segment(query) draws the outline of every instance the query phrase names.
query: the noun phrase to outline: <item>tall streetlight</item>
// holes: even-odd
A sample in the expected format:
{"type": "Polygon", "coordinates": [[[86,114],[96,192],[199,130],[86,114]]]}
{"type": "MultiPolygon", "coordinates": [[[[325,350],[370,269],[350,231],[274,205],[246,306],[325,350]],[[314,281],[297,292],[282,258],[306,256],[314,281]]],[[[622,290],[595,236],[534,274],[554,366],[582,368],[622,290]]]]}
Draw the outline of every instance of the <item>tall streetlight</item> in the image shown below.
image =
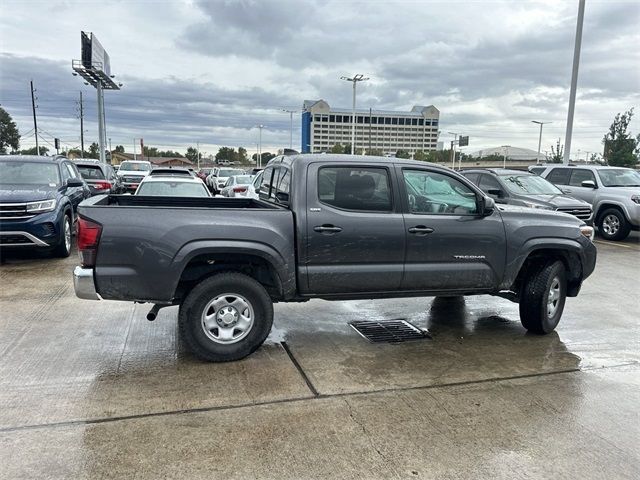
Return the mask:
{"type": "Polygon", "coordinates": [[[258,153],[258,162],[257,166],[259,169],[262,165],[261,160],[261,142],[262,130],[265,126],[261,124],[255,126],[259,129],[259,134],[258,153]]]}
{"type": "Polygon", "coordinates": [[[553,122],[542,122],[533,120],[532,123],[539,124],[540,128],[539,129],[539,140],[537,154],[536,160],[537,158],[537,164],[541,163],[540,162],[539,156],[540,158],[541,143],[542,129],[544,124],[548,124],[553,122]]]}
{"type": "Polygon", "coordinates": [[[369,80],[369,78],[365,77],[361,74],[357,74],[350,78],[342,75],[341,80],[352,82],[353,86],[353,95],[352,118],[352,136],[351,155],[355,155],[356,123],[356,86],[357,82],[369,80]]]}
{"type": "Polygon", "coordinates": [[[458,133],[454,132],[447,132],[448,134],[453,135],[454,135],[454,141],[451,142],[451,149],[452,165],[452,169],[456,170],[455,169],[455,145],[457,142],[458,133]]]}
{"type": "Polygon", "coordinates": [[[504,148],[504,149],[503,168],[506,169],[506,165],[507,153],[509,147],[510,149],[510,145],[503,145],[502,148],[504,148]]]}
{"type": "Polygon", "coordinates": [[[570,157],[572,134],[576,95],[578,74],[581,46],[583,24],[585,4],[585,0],[579,0],[579,5],[577,21],[575,41],[571,83],[569,104],[567,121],[565,139],[565,146],[563,160],[564,165],[570,163],[570,157]]]}
{"type": "Polygon", "coordinates": [[[293,114],[297,112],[297,110],[280,109],[282,111],[290,114],[290,149],[292,149],[292,144],[293,126],[293,114]]]}

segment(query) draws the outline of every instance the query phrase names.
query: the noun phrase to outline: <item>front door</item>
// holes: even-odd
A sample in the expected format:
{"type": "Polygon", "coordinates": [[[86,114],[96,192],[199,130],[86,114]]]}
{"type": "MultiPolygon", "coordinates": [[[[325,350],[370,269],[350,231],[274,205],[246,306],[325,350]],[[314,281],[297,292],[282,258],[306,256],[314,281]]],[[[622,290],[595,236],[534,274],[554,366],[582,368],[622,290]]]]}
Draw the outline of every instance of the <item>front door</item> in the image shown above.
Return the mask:
{"type": "Polygon", "coordinates": [[[567,194],[575,198],[577,198],[587,202],[593,205],[596,192],[595,188],[582,186],[582,181],[592,181],[596,186],[597,184],[594,172],[588,169],[579,168],[571,169],[571,173],[568,185],[562,189],[567,194]]]}
{"type": "Polygon", "coordinates": [[[427,169],[397,166],[398,176],[402,187],[405,210],[405,228],[407,241],[405,271],[402,284],[402,290],[436,290],[441,291],[485,288],[492,289],[498,285],[504,273],[506,247],[504,227],[497,208],[491,216],[478,215],[478,194],[464,182],[452,175],[427,169]]]}
{"type": "Polygon", "coordinates": [[[398,290],[401,283],[405,250],[404,221],[398,202],[399,197],[394,186],[390,167],[361,164],[343,164],[332,165],[311,163],[308,168],[306,244],[306,265],[308,292],[315,294],[344,294],[398,290]]]}

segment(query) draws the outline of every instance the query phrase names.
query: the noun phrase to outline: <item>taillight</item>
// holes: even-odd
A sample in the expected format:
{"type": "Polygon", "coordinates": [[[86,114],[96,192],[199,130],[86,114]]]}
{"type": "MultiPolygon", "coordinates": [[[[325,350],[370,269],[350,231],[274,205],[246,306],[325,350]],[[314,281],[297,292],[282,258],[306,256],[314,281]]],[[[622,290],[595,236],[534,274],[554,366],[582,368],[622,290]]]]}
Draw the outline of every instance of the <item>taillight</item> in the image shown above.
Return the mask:
{"type": "Polygon", "coordinates": [[[102,225],[79,216],[77,223],[77,241],[80,258],[81,263],[83,267],[93,267],[95,264],[97,250],[102,230],[102,225]]]}
{"type": "Polygon", "coordinates": [[[110,182],[104,181],[99,181],[101,182],[96,182],[94,185],[96,189],[104,190],[105,189],[111,189],[112,186],[110,182]]]}
{"type": "Polygon", "coordinates": [[[245,192],[247,191],[247,187],[235,187],[234,186],[233,191],[237,193],[245,192]]]}

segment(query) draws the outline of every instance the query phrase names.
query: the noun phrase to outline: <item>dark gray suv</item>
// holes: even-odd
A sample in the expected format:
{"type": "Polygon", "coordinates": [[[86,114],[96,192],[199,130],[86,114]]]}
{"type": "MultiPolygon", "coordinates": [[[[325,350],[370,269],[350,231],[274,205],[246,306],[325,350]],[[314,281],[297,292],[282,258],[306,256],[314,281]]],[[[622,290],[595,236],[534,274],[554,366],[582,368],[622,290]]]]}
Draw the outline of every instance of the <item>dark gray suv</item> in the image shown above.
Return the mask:
{"type": "Polygon", "coordinates": [[[496,203],[513,205],[548,210],[555,210],[573,215],[587,223],[592,222],[592,206],[586,202],[567,195],[558,188],[546,180],[534,174],[517,170],[501,169],[474,169],[460,172],[496,201],[496,203]]]}

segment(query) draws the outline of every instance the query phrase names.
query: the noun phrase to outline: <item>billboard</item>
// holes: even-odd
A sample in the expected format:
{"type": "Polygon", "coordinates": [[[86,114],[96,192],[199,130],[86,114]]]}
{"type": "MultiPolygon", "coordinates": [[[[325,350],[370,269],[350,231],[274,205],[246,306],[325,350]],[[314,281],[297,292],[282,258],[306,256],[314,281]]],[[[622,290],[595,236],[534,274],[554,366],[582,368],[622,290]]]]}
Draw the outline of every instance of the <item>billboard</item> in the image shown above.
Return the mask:
{"type": "Polygon", "coordinates": [[[90,32],[81,32],[81,56],[83,65],[86,69],[103,71],[106,76],[111,76],[110,67],[110,61],[109,56],[95,36],[90,32]]]}

